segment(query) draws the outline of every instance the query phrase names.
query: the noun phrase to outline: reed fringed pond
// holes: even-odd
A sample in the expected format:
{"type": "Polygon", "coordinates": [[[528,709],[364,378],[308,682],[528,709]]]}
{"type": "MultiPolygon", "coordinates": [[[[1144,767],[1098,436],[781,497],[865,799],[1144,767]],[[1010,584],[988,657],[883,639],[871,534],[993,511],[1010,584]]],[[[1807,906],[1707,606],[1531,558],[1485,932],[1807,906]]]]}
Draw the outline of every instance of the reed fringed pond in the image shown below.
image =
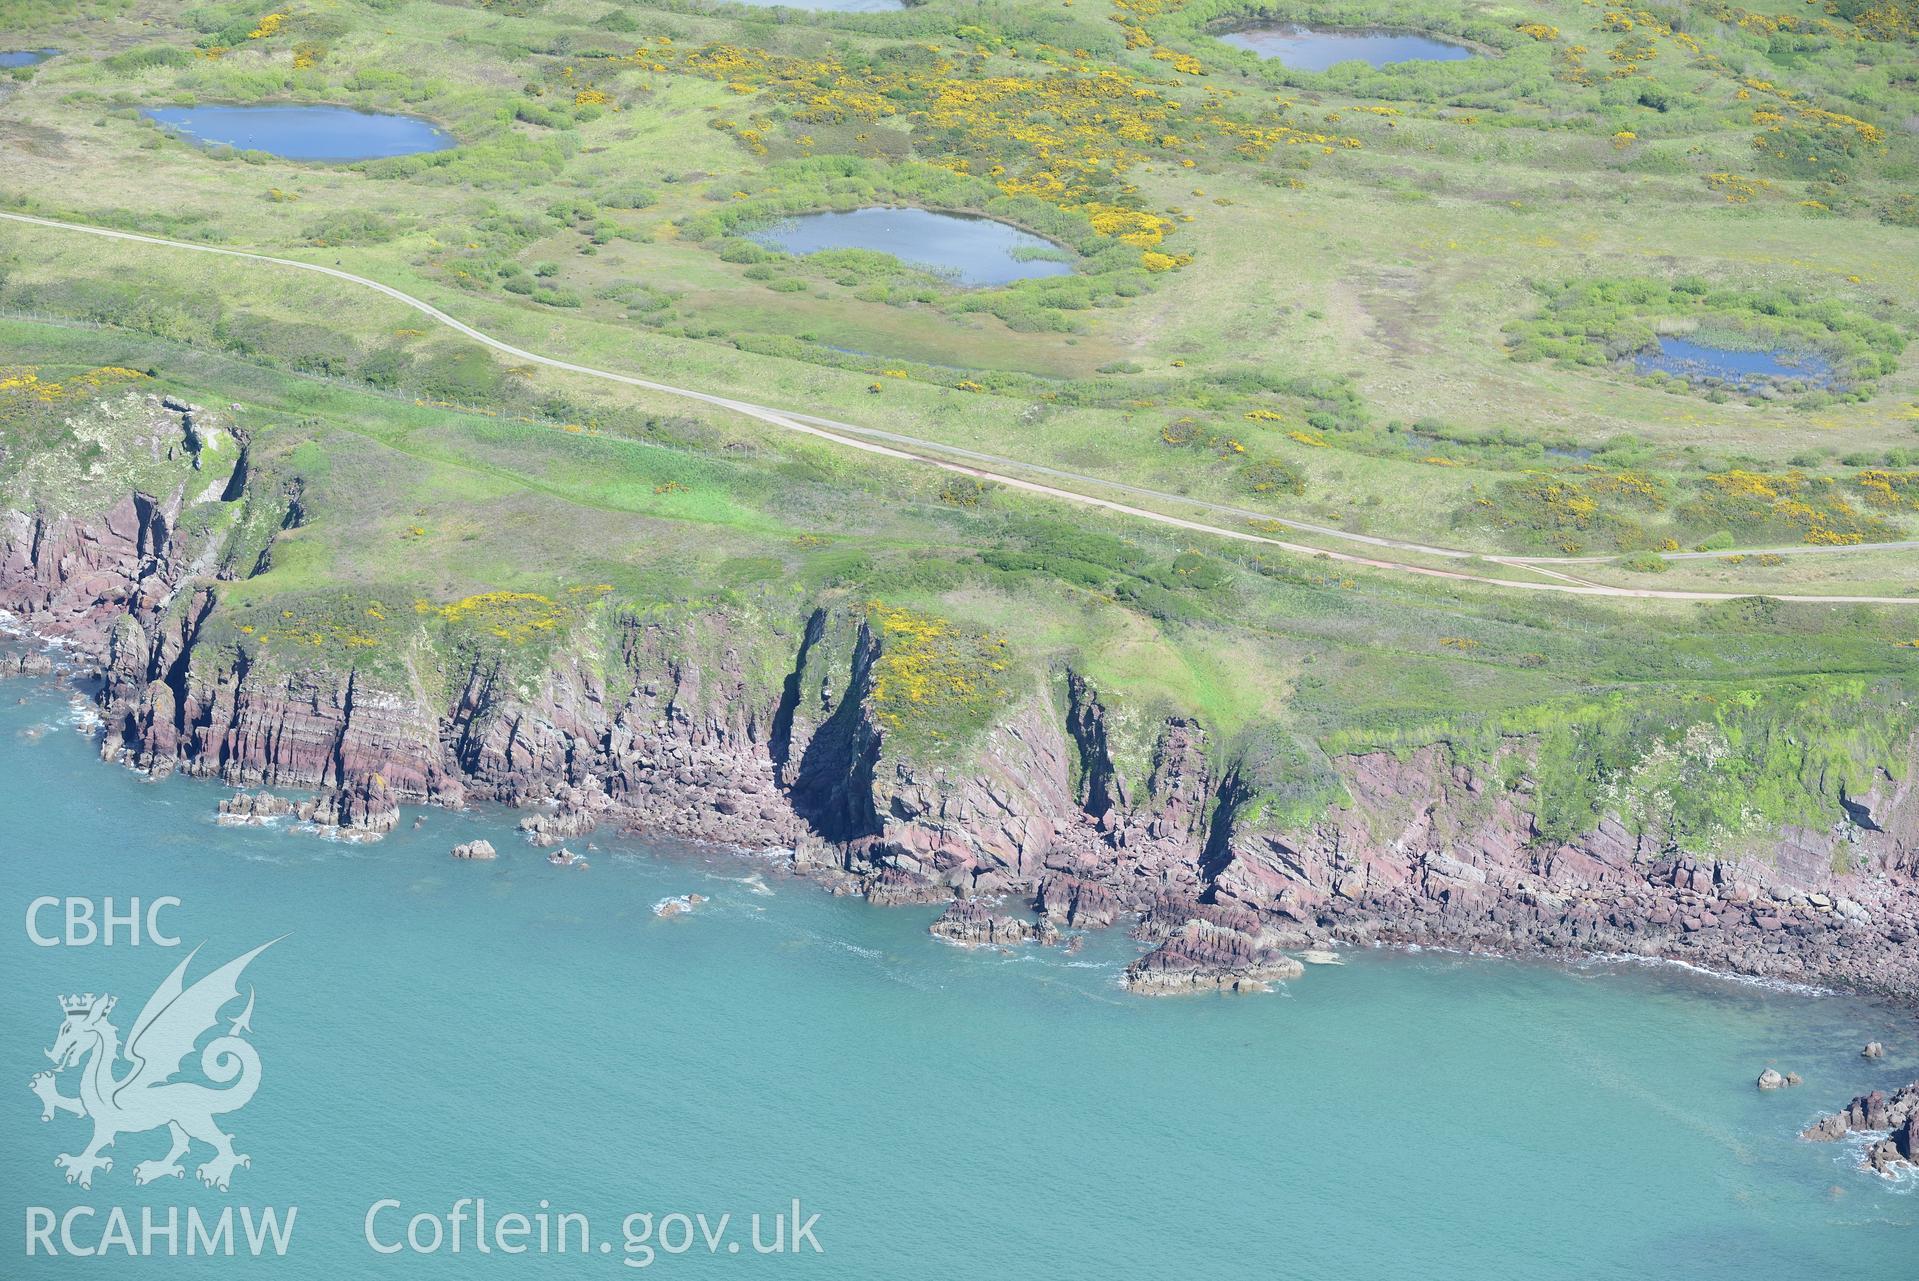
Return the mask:
{"type": "Polygon", "coordinates": [[[1071,252],[1037,235],[985,217],[912,208],[870,207],[849,211],[824,211],[787,218],[748,234],[750,239],[765,247],[801,256],[831,250],[859,249],[886,254],[970,288],[1003,285],[1026,279],[1070,274],[1074,269],[1071,252]]]}
{"type": "Polygon", "coordinates": [[[289,160],[347,162],[446,150],[457,145],[455,138],[429,121],[409,115],[372,112],[330,105],[212,105],[189,107],[147,108],[143,114],[169,131],[202,146],[224,146],[243,151],[261,151],[289,160]]]}
{"type": "Polygon", "coordinates": [[[1634,371],[1642,375],[1661,372],[1692,383],[1725,385],[1745,392],[1767,387],[1800,382],[1816,388],[1830,388],[1836,380],[1831,362],[1816,353],[1779,348],[1743,350],[1670,335],[1658,337],[1656,348],[1644,349],[1633,356],[1634,371]]]}
{"type": "Polygon", "coordinates": [[[1346,61],[1362,61],[1376,68],[1411,61],[1458,61],[1480,56],[1473,48],[1419,32],[1392,28],[1347,28],[1313,27],[1295,22],[1247,27],[1218,34],[1218,40],[1277,61],[1289,69],[1319,73],[1346,61]]]}

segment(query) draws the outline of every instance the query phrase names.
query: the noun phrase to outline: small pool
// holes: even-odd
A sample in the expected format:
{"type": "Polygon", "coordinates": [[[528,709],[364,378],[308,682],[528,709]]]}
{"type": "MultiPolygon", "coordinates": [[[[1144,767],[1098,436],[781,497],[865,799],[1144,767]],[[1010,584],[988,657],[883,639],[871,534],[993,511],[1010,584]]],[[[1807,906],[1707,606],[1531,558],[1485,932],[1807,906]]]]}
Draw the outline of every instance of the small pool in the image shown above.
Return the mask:
{"type": "Polygon", "coordinates": [[[1642,350],[1633,356],[1634,371],[1640,374],[1662,372],[1694,382],[1717,382],[1745,390],[1786,382],[1804,382],[1821,388],[1832,386],[1836,374],[1829,360],[1814,353],[1782,349],[1762,350],[1741,350],[1721,347],[1680,337],[1661,336],[1656,348],[1642,350]]]}
{"type": "Polygon", "coordinates": [[[318,161],[356,161],[444,150],[456,146],[456,139],[429,121],[408,115],[368,112],[340,106],[259,105],[150,108],[143,113],[170,131],[199,144],[265,152],[287,159],[318,161]]]}
{"type": "Polygon", "coordinates": [[[1363,61],[1376,68],[1409,61],[1453,61],[1473,58],[1479,54],[1469,47],[1418,32],[1385,28],[1324,28],[1288,23],[1243,28],[1217,35],[1225,43],[1254,52],[1296,71],[1321,72],[1345,61],[1363,61]]]}
{"type": "Polygon", "coordinates": [[[61,50],[50,48],[34,50],[18,50],[0,51],[0,69],[7,69],[33,66],[57,55],[61,50]]]}
{"type": "Polygon", "coordinates": [[[989,218],[911,208],[871,207],[852,211],[811,213],[786,219],[749,234],[749,238],[766,247],[801,255],[836,249],[862,249],[884,253],[967,286],[999,286],[1026,279],[1070,274],[1073,270],[1070,252],[1039,236],[989,218]]]}

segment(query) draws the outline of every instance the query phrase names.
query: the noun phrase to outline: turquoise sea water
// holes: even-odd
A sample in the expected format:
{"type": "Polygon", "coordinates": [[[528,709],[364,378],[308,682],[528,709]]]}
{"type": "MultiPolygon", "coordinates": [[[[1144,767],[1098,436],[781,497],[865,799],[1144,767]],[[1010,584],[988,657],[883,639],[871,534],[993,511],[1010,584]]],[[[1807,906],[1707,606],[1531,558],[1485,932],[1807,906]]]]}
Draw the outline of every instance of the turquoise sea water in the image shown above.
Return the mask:
{"type": "Polygon", "coordinates": [[[0,1211],[11,1223],[0,1276],[629,1276],[618,1225],[629,1211],[731,1213],[737,1243],[747,1215],[802,1201],[823,1255],[657,1254],[648,1273],[837,1278],[1309,1278],[1313,1281],[1800,1280],[1911,1281],[1919,1233],[1919,1196],[1855,1171],[1850,1150],[1797,1143],[1793,1134],[1821,1109],[1919,1071],[1914,1021],[1896,1010],[1654,968],[1597,964],[1578,969],[1441,954],[1357,954],[1266,997],[1145,1001],[1114,987],[1133,945],[1117,932],[1093,937],[1082,952],[964,953],[927,937],[930,909],[875,909],[778,876],[769,863],[600,840],[589,871],[550,868],[498,815],[433,813],[377,844],[349,845],[283,830],[215,827],[216,785],[179,780],[155,784],[94,759],[63,698],[18,681],[0,685],[0,886],[7,981],[0,994],[0,1211]],[[21,923],[38,895],[183,899],[160,923],[202,951],[194,974],[285,933],[248,971],[264,1083],[252,1104],[224,1120],[252,1161],[225,1194],[173,1179],[136,1189],[130,1167],[163,1151],[159,1133],[123,1136],[90,1192],[65,1185],[51,1158],[84,1142],[76,1117],[42,1124],[26,1083],[57,1031],[59,992],[115,992],[120,1030],[186,949],[33,947],[21,923]],[[298,1206],[284,1259],[21,1259],[26,1207],[298,1206]],[[385,1197],[404,1204],[375,1223],[383,1244],[402,1234],[405,1216],[479,1194],[494,1215],[551,1205],[591,1216],[592,1255],[376,1255],[362,1239],[366,1208],[385,1197]],[[1751,1080],[1769,1062],[1805,1074],[1800,1090],[1760,1095],[1751,1080]],[[497,863],[454,863],[450,845],[485,834],[502,850],[497,863]],[[690,891],[710,897],[689,916],[663,921],[653,904],[690,891]],[[1891,1050],[1880,1065],[1857,1057],[1873,1036],[1891,1050]]]}

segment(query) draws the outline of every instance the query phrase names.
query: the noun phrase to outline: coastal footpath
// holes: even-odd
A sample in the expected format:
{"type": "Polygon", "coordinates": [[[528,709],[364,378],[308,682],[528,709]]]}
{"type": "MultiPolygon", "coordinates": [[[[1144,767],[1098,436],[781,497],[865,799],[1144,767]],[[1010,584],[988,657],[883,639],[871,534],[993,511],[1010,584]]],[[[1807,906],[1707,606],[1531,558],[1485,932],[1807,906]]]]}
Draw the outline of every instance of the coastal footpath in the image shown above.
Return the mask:
{"type": "Polygon", "coordinates": [[[595,620],[591,643],[557,643],[531,665],[484,650],[359,664],[293,661],[250,644],[223,618],[230,593],[271,568],[279,540],[308,518],[299,483],[250,466],[248,438],[217,413],[166,397],[128,393],[98,432],[98,452],[65,490],[51,462],[32,503],[0,510],[0,609],[97,678],[105,757],[158,776],[176,770],[247,788],[307,788],[310,821],[367,837],[393,828],[402,804],[502,803],[522,809],[528,839],[554,845],[605,827],[789,853],[796,870],[880,904],[956,902],[939,934],[961,943],[1046,942],[1056,932],[1129,924],[1153,947],[1127,975],[1141,993],[1257,988],[1299,972],[1290,952],[1333,944],[1399,943],[1555,954],[1627,954],[1919,1000],[1919,733],[1907,732],[1903,761],[1836,795],[1822,821],[1786,826],[1732,854],[1688,850],[1652,825],[1605,813],[1571,834],[1549,835],[1530,779],[1539,737],[1509,734],[1487,760],[1446,743],[1325,756],[1325,801],[1308,813],[1266,802],[1286,790],[1295,758],[1227,743],[1190,714],[1148,714],[1068,665],[1005,687],[980,732],[952,742],[929,738],[881,708],[883,685],[916,678],[906,661],[925,640],[848,596],[820,600],[786,619],[743,608],[609,612],[595,620]]]}

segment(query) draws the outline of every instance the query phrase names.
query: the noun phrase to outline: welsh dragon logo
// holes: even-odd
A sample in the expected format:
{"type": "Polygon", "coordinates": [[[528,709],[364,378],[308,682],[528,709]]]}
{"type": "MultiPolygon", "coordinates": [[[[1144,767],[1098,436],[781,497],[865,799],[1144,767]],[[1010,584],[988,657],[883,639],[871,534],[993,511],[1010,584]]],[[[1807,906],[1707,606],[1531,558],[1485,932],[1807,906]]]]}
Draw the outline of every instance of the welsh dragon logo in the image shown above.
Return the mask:
{"type": "Polygon", "coordinates": [[[180,1161],[196,1140],[213,1148],[213,1157],[197,1167],[196,1176],[208,1186],[227,1191],[235,1167],[250,1166],[250,1158],[238,1152],[214,1119],[245,1107],[258,1089],[261,1069],[257,1051],[246,1039],[255,1003],[250,987],[244,1009],[200,1053],[201,1074],[220,1088],[175,1078],[203,1035],[219,1025],[221,1009],[239,997],[238,980],[248,964],[278,939],[267,942],[186,986],[185,974],[198,949],[184,958],[146,1002],[122,1047],[118,1030],[109,1019],[117,998],[90,994],[62,997],[63,1021],[53,1047],[45,1051],[55,1068],[36,1074],[29,1084],[43,1104],[42,1122],[64,1111],[93,1120],[93,1137],[81,1153],[57,1155],[53,1163],[66,1171],[66,1181],[89,1189],[96,1171],[112,1171],[113,1160],[100,1154],[121,1135],[167,1127],[172,1145],[163,1159],[139,1161],[132,1170],[137,1185],[185,1174],[180,1161]],[[59,1094],[56,1075],[80,1066],[78,1097],[59,1094]],[[123,1075],[118,1068],[123,1057],[129,1066],[123,1075]]]}

